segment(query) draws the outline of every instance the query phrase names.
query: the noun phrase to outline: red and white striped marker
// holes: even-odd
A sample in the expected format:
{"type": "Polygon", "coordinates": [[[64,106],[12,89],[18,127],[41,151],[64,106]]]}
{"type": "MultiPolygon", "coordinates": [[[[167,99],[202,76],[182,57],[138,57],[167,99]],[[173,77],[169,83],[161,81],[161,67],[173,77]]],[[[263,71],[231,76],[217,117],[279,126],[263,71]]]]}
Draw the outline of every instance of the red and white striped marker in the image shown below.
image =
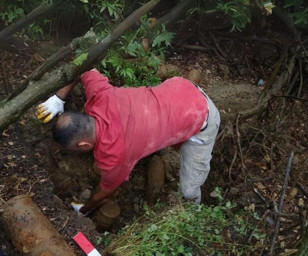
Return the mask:
{"type": "Polygon", "coordinates": [[[88,240],[83,234],[84,233],[78,232],[73,238],[73,239],[85,253],[88,256],[101,256],[101,255],[88,240]]]}

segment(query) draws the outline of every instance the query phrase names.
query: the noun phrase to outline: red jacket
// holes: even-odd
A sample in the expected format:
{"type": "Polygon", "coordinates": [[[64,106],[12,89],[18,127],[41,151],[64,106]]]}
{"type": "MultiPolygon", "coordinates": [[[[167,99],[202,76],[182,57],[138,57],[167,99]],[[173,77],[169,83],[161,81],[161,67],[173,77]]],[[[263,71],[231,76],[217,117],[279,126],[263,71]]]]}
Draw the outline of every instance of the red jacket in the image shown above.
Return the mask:
{"type": "Polygon", "coordinates": [[[192,84],[186,79],[179,77],[175,77],[167,80],[155,87],[123,88],[117,88],[108,83],[108,78],[95,71],[88,71],[82,77],[82,81],[85,87],[87,102],[86,100],[85,109],[86,113],[94,117],[96,122],[96,142],[94,150],[94,156],[97,167],[102,170],[102,175],[100,185],[104,190],[112,190],[116,188],[123,182],[128,180],[130,173],[137,162],[142,158],[154,152],[166,147],[183,142],[200,131],[202,125],[208,114],[208,108],[206,99],[202,93],[192,84]]]}

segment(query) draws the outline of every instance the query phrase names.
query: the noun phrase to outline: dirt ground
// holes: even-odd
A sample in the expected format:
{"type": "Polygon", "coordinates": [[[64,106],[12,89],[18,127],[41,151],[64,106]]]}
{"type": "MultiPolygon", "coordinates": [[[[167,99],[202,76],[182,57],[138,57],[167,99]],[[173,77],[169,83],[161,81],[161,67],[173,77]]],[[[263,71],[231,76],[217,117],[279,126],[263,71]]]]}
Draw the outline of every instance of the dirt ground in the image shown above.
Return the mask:
{"type": "MultiPolygon", "coordinates": [[[[259,96],[264,89],[264,85],[257,85],[258,80],[269,76],[279,55],[271,50],[271,45],[259,43],[254,44],[244,43],[245,55],[237,43],[232,44],[229,57],[238,59],[235,66],[212,54],[189,50],[182,47],[174,48],[174,52],[169,56],[167,62],[177,66],[184,77],[191,68],[201,71],[201,86],[214,101],[221,113],[222,123],[213,156],[211,172],[202,189],[203,195],[203,203],[210,204],[214,202],[210,194],[217,186],[223,189],[225,198],[230,199],[241,207],[250,207],[262,217],[261,225],[270,238],[274,228],[275,218],[271,205],[279,200],[289,154],[293,150],[295,154],[292,165],[291,175],[284,204],[284,214],[278,239],[279,251],[295,248],[302,234],[302,229],[300,216],[307,213],[307,198],[299,187],[299,183],[308,192],[308,174],[307,170],[308,156],[307,101],[283,98],[272,99],[269,109],[237,124],[236,113],[255,106],[259,96]],[[263,69],[259,64],[262,59],[263,69]]],[[[52,123],[42,124],[34,116],[34,107],[26,112],[18,122],[11,126],[2,133],[0,149],[0,212],[4,206],[5,202],[16,195],[29,194],[77,255],[84,255],[71,238],[80,230],[100,250],[104,250],[104,242],[99,242],[101,238],[105,239],[104,232],[96,229],[95,213],[85,217],[72,211],[69,203],[74,200],[85,201],[95,189],[100,177],[93,171],[93,158],[91,154],[78,155],[65,152],[52,141],[51,134],[52,123]]],[[[150,157],[141,160],[134,169],[129,180],[119,188],[114,197],[121,208],[120,217],[109,231],[111,237],[134,218],[143,215],[146,188],[145,167],[150,157]]],[[[42,62],[38,56],[50,55],[43,48],[51,49],[52,41],[24,48],[23,53],[6,51],[2,61],[1,79],[5,79],[12,88],[16,87],[42,62]]],[[[158,153],[164,160],[169,169],[164,188],[160,198],[164,202],[170,202],[178,186],[179,159],[176,152],[168,148],[158,153]]],[[[3,230],[3,219],[0,221],[0,255],[21,255],[15,248],[3,230]]],[[[80,84],[67,101],[66,110],[81,110],[84,100],[83,88],[80,84]]],[[[305,87],[300,97],[308,100],[308,91],[305,87]]],[[[1,88],[1,98],[7,93],[1,88]]],[[[270,244],[272,240],[268,239],[265,243],[270,244]]]]}

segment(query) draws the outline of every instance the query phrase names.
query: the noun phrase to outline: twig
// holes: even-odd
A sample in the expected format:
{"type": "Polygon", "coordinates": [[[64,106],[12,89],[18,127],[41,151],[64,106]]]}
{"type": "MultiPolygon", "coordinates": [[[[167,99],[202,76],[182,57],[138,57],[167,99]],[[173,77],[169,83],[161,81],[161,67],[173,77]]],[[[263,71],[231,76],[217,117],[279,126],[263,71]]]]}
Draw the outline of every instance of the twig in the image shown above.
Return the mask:
{"type": "Polygon", "coordinates": [[[292,98],[298,100],[304,101],[308,101],[308,99],[306,99],[294,96],[290,95],[282,95],[278,96],[273,96],[277,98],[281,97],[288,98],[292,98]]]}
{"type": "Polygon", "coordinates": [[[219,133],[216,138],[216,142],[220,141],[221,140],[222,142],[226,134],[228,129],[226,128],[225,128],[220,132],[219,133]]]}
{"type": "Polygon", "coordinates": [[[241,161],[242,169],[243,170],[247,169],[246,168],[245,164],[244,166],[243,156],[240,140],[240,135],[238,125],[240,115],[237,115],[236,124],[236,134],[238,147],[241,161]]]}
{"type": "Polygon", "coordinates": [[[227,57],[226,54],[221,48],[215,37],[214,37],[212,33],[209,32],[209,34],[213,40],[218,50],[225,59],[227,57]]]}
{"type": "Polygon", "coordinates": [[[263,133],[262,129],[263,131],[263,128],[260,130],[253,127],[250,127],[257,130],[258,131],[255,135],[250,144],[246,152],[246,155],[247,157],[250,150],[258,135],[261,134],[265,137],[267,136],[263,133]]]}
{"type": "Polygon", "coordinates": [[[212,47],[208,48],[202,46],[192,45],[182,45],[183,48],[196,51],[208,52],[209,50],[213,50],[213,49],[212,47]]]}
{"type": "Polygon", "coordinates": [[[202,32],[201,34],[199,31],[198,36],[198,38],[202,46],[206,48],[204,49],[208,49],[213,51],[216,56],[222,60],[225,60],[225,57],[221,55],[217,49],[208,45],[206,42],[205,38],[202,32]]]}
{"type": "Polygon", "coordinates": [[[230,38],[234,38],[239,39],[242,41],[256,41],[260,42],[264,44],[268,44],[278,48],[280,49],[282,48],[281,43],[280,41],[266,38],[254,37],[249,37],[241,36],[233,34],[233,35],[229,33],[228,34],[220,32],[217,32],[216,35],[217,35],[221,38],[226,38],[229,40],[230,38]]]}
{"type": "Polygon", "coordinates": [[[304,44],[307,40],[307,38],[303,41],[305,42],[302,42],[300,37],[298,35],[298,38],[297,38],[299,42],[299,43],[302,48],[304,52],[306,57],[305,56],[305,61],[308,62],[307,57],[308,59],[308,53],[304,45],[304,44]]]}
{"type": "Polygon", "coordinates": [[[1,63],[4,81],[4,83],[5,87],[4,85],[7,94],[11,93],[10,92],[10,88],[11,89],[8,83],[8,80],[7,75],[5,69],[4,61],[6,57],[7,53],[6,55],[6,51],[5,53],[2,57],[2,59],[1,63]]]}
{"type": "Polygon", "coordinates": [[[267,209],[268,208],[269,208],[271,203],[267,200],[266,199],[258,190],[255,186],[254,188],[254,185],[250,179],[249,182],[254,192],[254,194],[255,192],[257,196],[265,203],[267,209]]]}
{"type": "MultiPolygon", "coordinates": [[[[268,214],[269,212],[269,210],[266,210],[262,216],[256,227],[257,229],[258,227],[261,223],[263,223],[263,221],[268,214]]],[[[249,243],[250,243],[253,237],[254,231],[255,231],[254,229],[249,237],[248,242],[249,243]]]]}
{"type": "Polygon", "coordinates": [[[273,212],[272,212],[275,216],[280,217],[281,217],[294,220],[299,220],[299,215],[297,214],[287,214],[279,212],[277,208],[275,207],[273,212]]]}
{"type": "Polygon", "coordinates": [[[198,35],[198,39],[202,46],[209,49],[214,50],[214,48],[207,44],[205,39],[204,34],[199,32],[198,35]]]}
{"type": "Polygon", "coordinates": [[[233,166],[236,159],[236,158],[238,151],[236,147],[235,150],[233,158],[230,166],[228,170],[229,178],[230,181],[232,181],[231,172],[233,166]]]}
{"type": "Polygon", "coordinates": [[[58,232],[64,229],[64,228],[67,224],[70,218],[68,217],[67,217],[61,228],[58,230],[58,232]]]}
{"type": "Polygon", "coordinates": [[[302,63],[302,59],[299,59],[299,65],[300,79],[300,83],[298,92],[297,97],[301,97],[300,96],[302,90],[303,84],[303,76],[302,63]]]}
{"type": "Polygon", "coordinates": [[[286,94],[289,95],[293,89],[294,85],[296,82],[298,78],[299,74],[299,71],[296,67],[296,70],[294,72],[293,78],[290,83],[289,88],[286,94]]]}
{"type": "Polygon", "coordinates": [[[308,201],[308,194],[305,190],[304,188],[300,183],[296,182],[297,187],[299,188],[306,198],[308,201]]]}
{"type": "Polygon", "coordinates": [[[275,81],[281,66],[285,59],[287,58],[288,54],[288,47],[285,47],[285,48],[281,54],[279,59],[276,64],[274,69],[270,77],[266,82],[265,87],[262,94],[260,96],[258,102],[260,103],[263,98],[269,89],[271,88],[275,81]]]}
{"type": "MultiPolygon", "coordinates": [[[[286,189],[288,184],[288,180],[290,175],[291,166],[294,154],[293,150],[290,154],[286,170],[284,183],[282,189],[281,195],[279,203],[278,212],[281,213],[283,209],[284,199],[286,191],[286,189]]],[[[279,229],[280,223],[280,218],[278,215],[275,226],[274,233],[270,249],[269,255],[273,255],[274,248],[276,241],[279,229]]]]}
{"type": "Polygon", "coordinates": [[[302,236],[302,237],[304,236],[306,228],[306,223],[307,221],[305,217],[305,214],[303,214],[303,210],[300,210],[299,214],[298,218],[299,216],[299,220],[302,236]]]}
{"type": "Polygon", "coordinates": [[[280,126],[282,117],[282,116],[285,106],[286,102],[285,97],[283,100],[283,104],[282,104],[280,113],[278,115],[278,119],[276,125],[276,131],[277,133],[280,126]]]}

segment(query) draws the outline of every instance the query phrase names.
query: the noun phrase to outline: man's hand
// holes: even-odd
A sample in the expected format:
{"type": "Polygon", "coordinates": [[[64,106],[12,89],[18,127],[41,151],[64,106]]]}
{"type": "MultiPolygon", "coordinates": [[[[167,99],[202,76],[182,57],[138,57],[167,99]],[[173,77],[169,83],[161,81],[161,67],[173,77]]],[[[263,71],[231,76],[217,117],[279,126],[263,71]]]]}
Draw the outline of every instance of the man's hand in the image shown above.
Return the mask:
{"type": "Polygon", "coordinates": [[[115,190],[109,191],[104,190],[100,188],[99,189],[96,193],[95,193],[92,195],[90,199],[86,201],[85,205],[79,209],[79,212],[85,214],[89,211],[90,211],[107,202],[109,197],[111,196],[114,191],[115,190]]]}
{"type": "Polygon", "coordinates": [[[38,119],[40,119],[45,123],[49,122],[52,119],[58,114],[64,112],[64,107],[65,101],[61,100],[57,95],[53,95],[46,101],[37,106],[37,108],[36,115],[38,119]]]}

